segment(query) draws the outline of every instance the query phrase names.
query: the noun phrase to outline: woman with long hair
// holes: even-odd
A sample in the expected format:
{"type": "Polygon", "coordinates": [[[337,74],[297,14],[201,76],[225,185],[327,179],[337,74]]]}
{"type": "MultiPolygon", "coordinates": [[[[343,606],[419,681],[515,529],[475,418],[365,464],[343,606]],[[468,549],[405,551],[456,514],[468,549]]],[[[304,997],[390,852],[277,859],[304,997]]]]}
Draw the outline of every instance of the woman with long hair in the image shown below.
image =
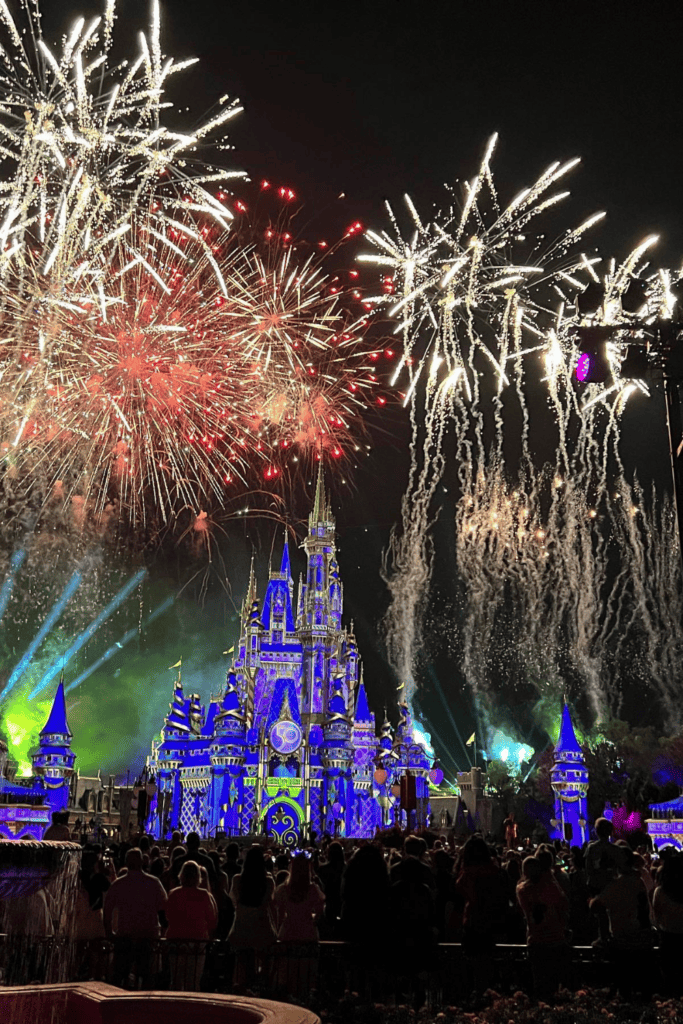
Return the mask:
{"type": "Polygon", "coordinates": [[[278,926],[278,938],[281,945],[279,963],[278,982],[290,994],[304,999],[315,986],[317,979],[318,931],[317,921],[324,909],[325,897],[311,876],[311,861],[305,852],[301,851],[291,859],[287,881],[276,889],[274,901],[278,926]]]}
{"type": "Polygon", "coordinates": [[[235,910],[235,917],[227,939],[236,954],[234,981],[236,987],[249,987],[256,982],[263,965],[264,954],[276,939],[272,913],[274,886],[273,877],[267,873],[262,846],[253,845],[248,851],[245,857],[242,871],[233,877],[230,894],[235,910]]]}

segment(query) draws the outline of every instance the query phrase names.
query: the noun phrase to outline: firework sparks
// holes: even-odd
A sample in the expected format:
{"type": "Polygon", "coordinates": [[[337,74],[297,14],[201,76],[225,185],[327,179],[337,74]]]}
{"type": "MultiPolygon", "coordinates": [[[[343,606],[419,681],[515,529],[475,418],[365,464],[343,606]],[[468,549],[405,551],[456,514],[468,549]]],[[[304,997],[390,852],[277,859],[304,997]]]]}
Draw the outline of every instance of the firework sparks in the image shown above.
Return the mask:
{"type": "MultiPolygon", "coordinates": [[[[267,262],[252,251],[230,247],[228,238],[209,247],[198,231],[177,221],[173,236],[159,232],[145,220],[112,247],[106,266],[87,265],[72,288],[37,293],[28,305],[16,300],[8,332],[0,341],[2,447],[13,474],[50,494],[60,487],[67,501],[77,496],[100,515],[112,502],[125,509],[131,522],[145,522],[151,508],[165,519],[185,506],[199,513],[208,501],[220,501],[232,482],[247,488],[260,474],[277,477],[290,454],[324,449],[340,455],[353,418],[364,408],[366,391],[376,384],[363,337],[365,321],[350,323],[319,264],[310,260],[299,266],[290,249],[267,262]]],[[[42,278],[34,267],[36,289],[42,278]]]]}
{"type": "Polygon", "coordinates": [[[161,53],[159,0],[152,0],[149,33],[140,35],[140,51],[136,57],[111,65],[112,27],[115,15],[115,0],[106,0],[103,17],[77,21],[57,52],[43,39],[39,7],[28,0],[20,0],[22,23],[15,22],[6,4],[0,2],[0,26],[8,37],[0,52],[0,150],[4,171],[0,194],[0,274],[7,280],[32,248],[40,272],[62,281],[75,274],[82,259],[94,260],[117,235],[127,233],[132,213],[146,207],[162,226],[190,199],[225,228],[232,215],[211,193],[207,185],[243,174],[201,162],[197,154],[203,143],[225,148],[224,129],[241,108],[224,96],[220,112],[189,133],[176,132],[164,122],[172,105],[166,92],[170,79],[196,61],[178,61],[161,53]]]}
{"type": "MultiPolygon", "coordinates": [[[[406,378],[404,401],[410,408],[413,433],[409,479],[402,505],[401,528],[393,533],[384,571],[392,599],[385,621],[388,650],[399,676],[409,680],[409,699],[416,686],[415,661],[427,623],[434,550],[430,530],[440,502],[440,487],[448,462],[446,441],[453,433],[455,478],[458,491],[453,535],[463,616],[453,643],[484,720],[495,703],[494,687],[500,680],[524,693],[581,686],[597,720],[620,709],[619,666],[630,672],[636,634],[652,648],[659,627],[653,621],[658,581],[643,584],[642,562],[660,563],[647,530],[623,509],[641,507],[636,488],[627,482],[619,454],[619,420],[631,395],[648,392],[647,384],[621,375],[627,348],[655,319],[671,316],[677,275],[648,270],[644,261],[655,239],[648,238],[621,264],[576,252],[583,236],[602,216],[548,236],[530,233],[531,222],[569,194],[553,187],[577,162],[553,165],[503,209],[497,199],[490,164],[496,138],[492,139],[475,180],[465,186],[461,208],[426,222],[407,198],[410,232],[405,236],[391,209],[392,232],[368,232],[375,251],[360,258],[391,272],[375,301],[389,307],[404,345],[397,372],[406,378]],[[604,385],[577,386],[574,374],[578,349],[578,327],[598,324],[614,327],[607,353],[612,378],[604,385]],[[547,465],[539,465],[530,440],[531,425],[557,446],[547,465]],[[636,302],[628,292],[635,277],[638,284],[636,302]],[[622,566],[615,580],[611,567],[618,557],[622,566]],[[534,392],[549,399],[539,408],[534,392]]],[[[662,665],[649,675],[664,714],[676,721],[671,683],[675,654],[683,646],[680,625],[661,651],[662,665]]],[[[667,615],[661,614],[662,635],[671,633],[667,615]]],[[[661,539],[668,551],[670,530],[661,539]]]]}

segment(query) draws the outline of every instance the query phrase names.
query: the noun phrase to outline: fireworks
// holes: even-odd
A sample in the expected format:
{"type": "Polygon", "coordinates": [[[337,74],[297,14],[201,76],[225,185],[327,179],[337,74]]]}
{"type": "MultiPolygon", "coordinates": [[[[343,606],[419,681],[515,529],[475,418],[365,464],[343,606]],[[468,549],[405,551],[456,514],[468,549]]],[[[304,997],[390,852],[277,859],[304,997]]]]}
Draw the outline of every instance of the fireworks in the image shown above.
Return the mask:
{"type": "Polygon", "coordinates": [[[39,272],[61,282],[70,279],[83,259],[92,262],[105,253],[111,240],[128,233],[130,217],[139,209],[147,209],[161,227],[171,221],[187,197],[225,228],[232,216],[206,186],[243,174],[201,162],[197,152],[204,143],[225,149],[224,127],[242,108],[223,97],[220,112],[191,132],[182,133],[163,123],[173,105],[166,94],[169,80],[196,62],[165,57],[161,51],[159,3],[152,0],[149,33],[140,35],[139,54],[114,66],[110,62],[116,0],[105,0],[102,17],[78,20],[64,39],[58,53],[43,39],[39,7],[29,0],[20,0],[23,22],[15,22],[4,0],[0,0],[0,24],[7,38],[0,52],[0,155],[3,161],[3,181],[0,187],[0,273],[5,280],[21,265],[28,249],[32,249],[39,272]]]}
{"type": "Polygon", "coordinates": [[[166,126],[168,79],[192,63],[161,55],[159,5],[152,1],[150,26],[136,58],[110,67],[115,2],[107,0],[102,18],[77,22],[56,54],[42,38],[39,10],[23,0],[20,8],[29,30],[23,33],[0,1],[0,22],[9,36],[0,74],[0,124],[5,180],[0,186],[2,301],[0,305],[0,444],[6,467],[5,492],[37,513],[55,496],[81,516],[120,513],[132,524],[166,523],[187,508],[205,526],[205,509],[222,502],[231,487],[246,490],[280,476],[292,452],[342,455],[352,419],[365,406],[364,392],[376,382],[364,339],[366,317],[352,324],[318,260],[299,261],[292,247],[267,246],[267,257],[227,234],[232,216],[224,190],[214,196],[209,187],[237,174],[199,161],[198,148],[206,142],[225,149],[223,129],[240,108],[223,99],[221,112],[186,135],[166,126]]]}
{"type": "MultiPolygon", "coordinates": [[[[585,692],[591,713],[599,719],[619,710],[623,694],[619,675],[633,672],[653,686],[664,714],[676,721],[672,682],[683,641],[679,626],[672,630],[660,588],[672,582],[645,520],[625,510],[643,508],[636,489],[626,481],[619,453],[619,419],[630,396],[649,391],[646,383],[621,376],[626,349],[652,320],[672,315],[674,275],[649,270],[644,259],[655,239],[646,239],[621,265],[578,250],[582,236],[602,215],[591,216],[577,228],[553,230],[551,245],[530,224],[569,194],[553,187],[577,162],[554,164],[505,208],[499,204],[490,167],[495,137],[488,147],[477,178],[465,186],[461,208],[425,223],[407,198],[412,231],[404,237],[391,208],[392,232],[367,233],[376,251],[361,258],[390,271],[376,300],[389,307],[403,341],[403,357],[396,372],[406,380],[404,402],[410,406],[413,431],[410,474],[402,505],[402,529],[393,533],[384,574],[392,597],[385,623],[390,658],[415,693],[414,663],[429,620],[429,589],[434,557],[430,528],[440,502],[439,490],[449,463],[446,443],[453,432],[453,477],[459,492],[453,534],[463,618],[451,641],[463,675],[478,698],[477,710],[489,723],[499,686],[514,687],[520,701],[572,686],[585,692]],[[575,384],[578,325],[611,324],[615,340],[607,347],[611,377],[606,386],[575,384]],[[651,653],[661,632],[656,671],[646,670],[632,654],[643,642],[651,653]],[[643,563],[659,564],[659,576],[642,573],[643,563]],[[545,455],[535,453],[540,437],[545,455]]],[[[670,516],[660,507],[660,548],[671,550],[670,516]]]]}

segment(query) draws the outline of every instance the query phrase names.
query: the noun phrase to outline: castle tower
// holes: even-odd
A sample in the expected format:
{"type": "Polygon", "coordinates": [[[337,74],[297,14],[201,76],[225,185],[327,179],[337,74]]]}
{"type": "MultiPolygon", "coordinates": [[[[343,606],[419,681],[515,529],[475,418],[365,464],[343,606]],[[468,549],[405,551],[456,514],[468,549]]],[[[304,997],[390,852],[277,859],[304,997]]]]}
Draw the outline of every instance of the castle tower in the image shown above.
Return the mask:
{"type": "Polygon", "coordinates": [[[341,619],[341,593],[335,559],[335,523],[325,491],[322,463],[320,461],[318,473],[314,506],[309,518],[308,534],[303,545],[307,555],[308,563],[299,633],[303,647],[302,686],[302,716],[306,724],[322,724],[325,720],[331,695],[331,683],[332,658],[336,649],[341,619]]]}
{"type": "Polygon", "coordinates": [[[34,775],[42,777],[47,793],[47,800],[53,811],[61,811],[68,805],[69,791],[69,780],[73,774],[75,758],[70,746],[72,735],[67,722],[63,676],[62,672],[49,717],[40,734],[39,749],[32,757],[34,775]]]}
{"type": "Polygon", "coordinates": [[[555,758],[551,775],[551,784],[555,794],[554,831],[551,838],[564,839],[572,845],[582,845],[588,837],[587,793],[589,782],[584,755],[576,736],[568,707],[565,702],[563,709],[560,732],[555,749],[555,758]]]}
{"type": "Polygon", "coordinates": [[[210,818],[214,828],[230,835],[240,835],[244,803],[244,769],[247,735],[245,716],[241,708],[235,674],[231,671],[227,676],[225,693],[215,720],[214,734],[211,746],[211,768],[210,818]]]}
{"type": "Polygon", "coordinates": [[[337,686],[329,702],[327,716],[323,726],[323,738],[321,758],[324,769],[323,778],[323,809],[325,830],[334,835],[347,835],[352,822],[353,790],[352,767],[354,759],[354,753],[351,740],[352,732],[352,724],[348,712],[339,680],[337,686]]]}

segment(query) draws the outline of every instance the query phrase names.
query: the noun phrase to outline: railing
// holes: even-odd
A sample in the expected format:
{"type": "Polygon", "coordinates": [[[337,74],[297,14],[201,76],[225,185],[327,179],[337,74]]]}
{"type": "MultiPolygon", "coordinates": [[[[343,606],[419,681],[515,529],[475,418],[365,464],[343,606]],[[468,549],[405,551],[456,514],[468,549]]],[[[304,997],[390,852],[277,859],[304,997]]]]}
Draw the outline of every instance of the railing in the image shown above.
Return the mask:
{"type": "MultiPolygon", "coordinates": [[[[497,944],[489,957],[467,957],[458,943],[441,943],[416,963],[413,955],[392,946],[391,936],[378,927],[375,944],[358,947],[343,942],[323,941],[316,945],[276,944],[263,954],[234,951],[226,941],[191,942],[175,940],[140,941],[96,939],[74,944],[62,938],[32,940],[25,946],[0,935],[0,985],[98,980],[129,989],[250,993],[267,998],[293,998],[317,1010],[338,1002],[345,994],[356,993],[360,999],[387,1004],[427,1005],[430,1009],[463,1004],[475,993],[491,987],[500,992],[533,991],[532,974],[526,945],[497,944]]],[[[571,987],[592,986],[604,987],[613,983],[613,965],[606,949],[573,946],[566,983],[571,987]]],[[[640,952],[638,972],[657,974],[656,950],[640,952]]]]}

